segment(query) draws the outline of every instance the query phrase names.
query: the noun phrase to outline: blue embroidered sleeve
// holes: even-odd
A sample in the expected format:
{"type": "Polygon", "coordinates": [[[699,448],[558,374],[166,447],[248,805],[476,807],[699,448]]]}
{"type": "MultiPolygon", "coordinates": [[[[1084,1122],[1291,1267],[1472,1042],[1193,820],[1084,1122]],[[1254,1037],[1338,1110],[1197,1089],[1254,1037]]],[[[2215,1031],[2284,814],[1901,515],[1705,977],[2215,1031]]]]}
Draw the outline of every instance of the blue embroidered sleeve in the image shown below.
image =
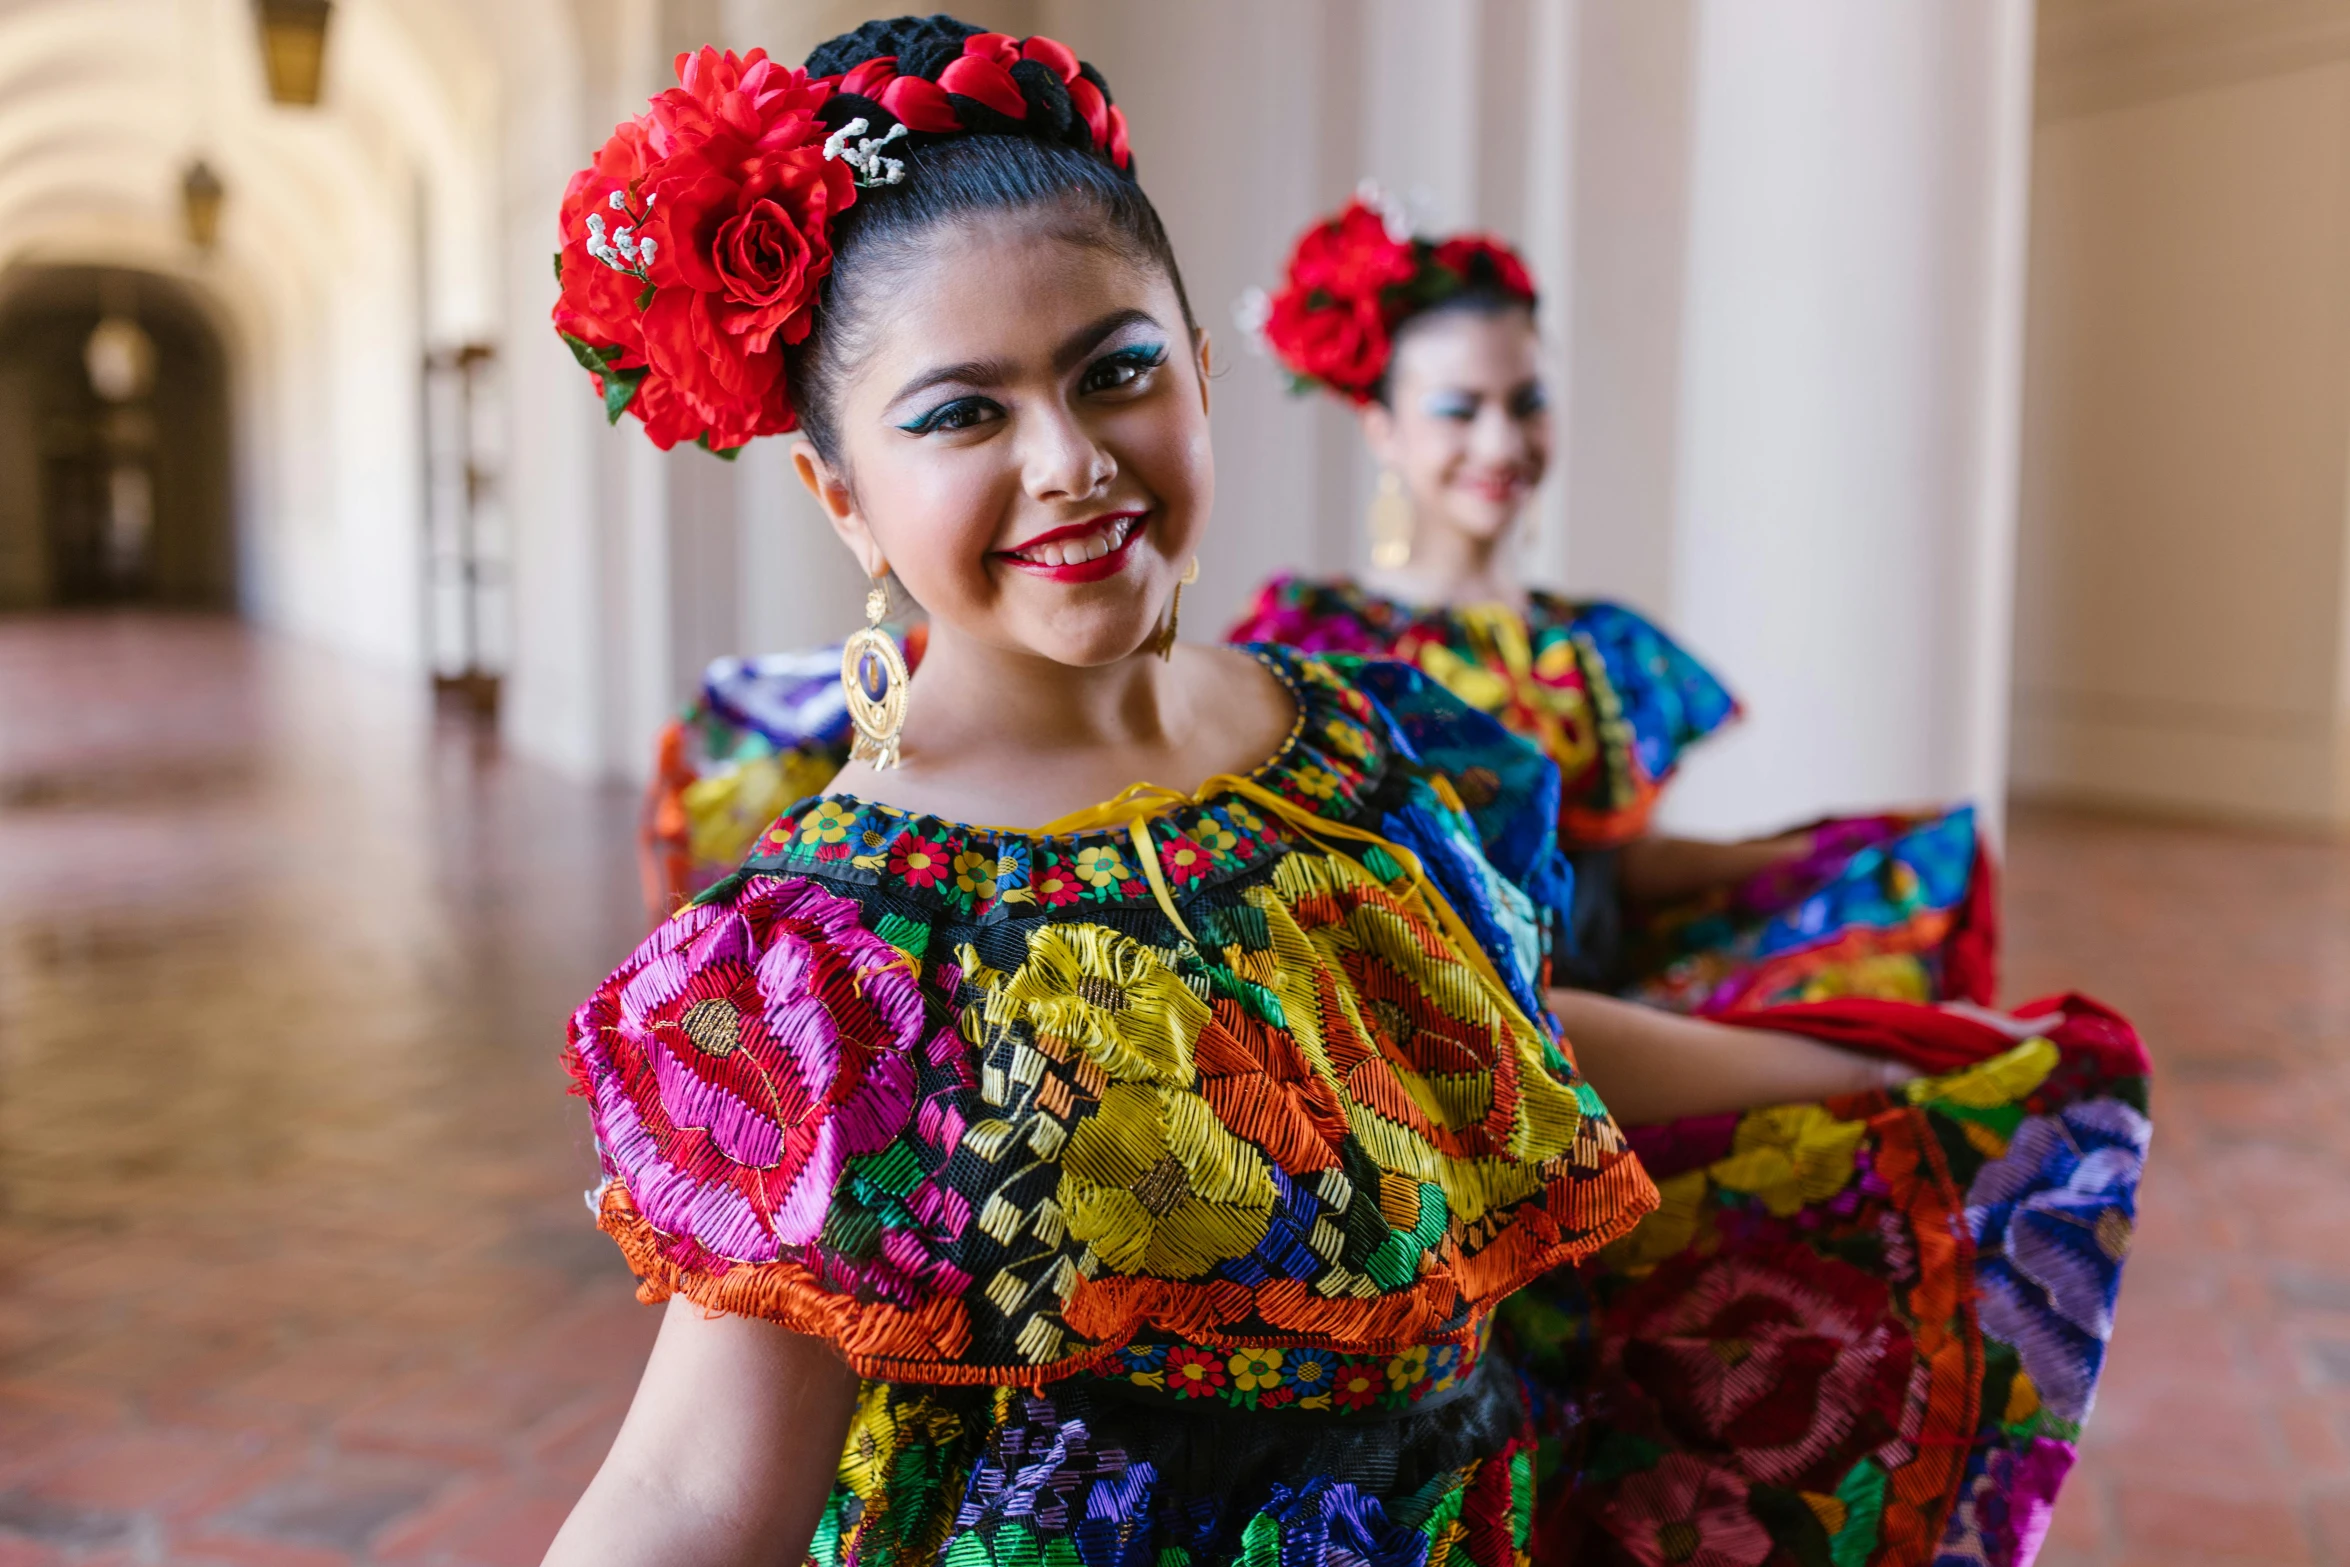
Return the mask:
{"type": "Polygon", "coordinates": [[[1560,781],[1556,766],[1538,749],[1410,665],[1382,660],[1333,658],[1377,704],[1400,748],[1449,782],[1476,837],[1466,843],[1424,806],[1411,805],[1389,815],[1386,831],[1421,855],[1431,875],[1501,968],[1523,984],[1518,999],[1537,1015],[1543,1010],[1540,993],[1550,955],[1561,950],[1572,925],[1573,873],[1556,840],[1560,781]]]}
{"type": "Polygon", "coordinates": [[[1672,774],[1684,749],[1716,732],[1739,714],[1739,704],[1724,683],[1690,652],[1643,615],[1613,602],[1593,601],[1575,607],[1573,633],[1599,658],[1630,731],[1640,768],[1647,778],[1661,781],[1672,774]]]}

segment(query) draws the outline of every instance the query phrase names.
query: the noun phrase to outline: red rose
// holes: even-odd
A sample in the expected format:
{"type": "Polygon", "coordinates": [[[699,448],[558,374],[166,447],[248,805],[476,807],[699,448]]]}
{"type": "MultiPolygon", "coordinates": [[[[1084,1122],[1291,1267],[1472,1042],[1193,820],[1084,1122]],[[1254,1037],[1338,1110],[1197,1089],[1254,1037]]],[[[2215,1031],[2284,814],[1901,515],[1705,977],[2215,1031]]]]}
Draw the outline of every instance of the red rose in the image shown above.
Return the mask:
{"type": "Polygon", "coordinates": [[[1359,403],[1368,401],[1388,359],[1391,341],[1381,312],[1375,302],[1333,300],[1316,307],[1303,290],[1286,289],[1272,301],[1263,332],[1268,345],[1293,373],[1324,383],[1359,403]]]}
{"type": "Polygon", "coordinates": [[[1450,239],[1435,247],[1433,262],[1465,280],[1473,280],[1480,268],[1489,268],[1493,282],[1505,292],[1531,302],[1537,297],[1534,283],[1521,258],[1505,244],[1492,236],[1471,234],[1450,239]]]}
{"type": "Polygon", "coordinates": [[[1289,263],[1288,287],[1321,291],[1349,301],[1376,300],[1385,289],[1411,282],[1416,269],[1410,240],[1399,241],[1389,234],[1384,213],[1356,198],[1331,219],[1310,229],[1300,240],[1289,263]]]}
{"type": "Polygon", "coordinates": [[[1366,401],[1387,364],[1392,322],[1388,291],[1412,281],[1416,268],[1412,244],[1391,237],[1381,211],[1358,199],[1302,235],[1291,256],[1281,290],[1271,299],[1263,333],[1267,344],[1295,374],[1322,382],[1358,402],[1366,401]]]}

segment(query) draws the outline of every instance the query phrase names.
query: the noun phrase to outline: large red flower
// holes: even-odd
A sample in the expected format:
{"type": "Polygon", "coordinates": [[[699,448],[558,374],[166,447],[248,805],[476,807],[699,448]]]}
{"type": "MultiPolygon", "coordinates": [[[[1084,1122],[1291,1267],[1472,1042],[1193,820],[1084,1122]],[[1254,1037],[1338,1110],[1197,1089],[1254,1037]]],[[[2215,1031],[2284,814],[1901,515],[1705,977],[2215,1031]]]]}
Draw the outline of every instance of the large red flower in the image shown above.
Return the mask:
{"type": "Polygon", "coordinates": [[[613,406],[615,381],[658,445],[696,437],[719,451],[795,427],[784,377],[782,346],[805,339],[818,291],[832,264],[828,225],[856,199],[853,169],[823,155],[827,131],[816,115],[834,88],[753,51],[745,57],[706,49],[678,58],[679,86],[656,97],[648,113],[624,125],[566,194],[558,327],[606,365],[597,375],[613,406]]]}
{"type": "Polygon", "coordinates": [[[1417,267],[1411,240],[1394,238],[1380,209],[1356,198],[1333,217],[1306,230],[1292,252],[1281,289],[1271,298],[1264,325],[1265,342],[1295,375],[1320,382],[1359,403],[1368,400],[1387,363],[1394,310],[1388,293],[1412,282],[1417,267]]]}
{"type": "Polygon", "coordinates": [[[1723,1452],[1753,1481],[1828,1491],[1859,1457],[1895,1437],[1915,1354],[1885,1281],[1795,1242],[1726,1251],[1713,1257],[1682,1256],[1660,1268],[1611,1307],[1602,1329],[1603,1365],[1616,1395],[1645,1395],[1667,1432],[1693,1448],[1723,1452]]]}
{"type": "Polygon", "coordinates": [[[1285,290],[1273,300],[1263,331],[1267,344],[1294,374],[1323,383],[1361,404],[1369,399],[1386,366],[1390,349],[1389,334],[1376,301],[1327,301],[1318,305],[1303,291],[1285,290]]]}

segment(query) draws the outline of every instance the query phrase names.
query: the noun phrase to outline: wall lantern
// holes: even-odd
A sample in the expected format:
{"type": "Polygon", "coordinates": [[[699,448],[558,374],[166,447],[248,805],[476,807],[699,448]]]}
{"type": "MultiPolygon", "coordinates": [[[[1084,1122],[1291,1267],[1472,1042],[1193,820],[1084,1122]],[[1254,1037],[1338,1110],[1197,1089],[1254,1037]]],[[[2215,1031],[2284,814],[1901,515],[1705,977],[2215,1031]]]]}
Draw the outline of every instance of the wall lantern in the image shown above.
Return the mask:
{"type": "Polygon", "coordinates": [[[255,0],[268,88],[273,103],[314,107],[320,100],[326,35],[332,0],[255,0]]]}
{"type": "Polygon", "coordinates": [[[209,252],[216,243],[225,189],[220,179],[203,159],[199,158],[189,163],[182,180],[183,209],[188,238],[200,251],[209,252]]]}

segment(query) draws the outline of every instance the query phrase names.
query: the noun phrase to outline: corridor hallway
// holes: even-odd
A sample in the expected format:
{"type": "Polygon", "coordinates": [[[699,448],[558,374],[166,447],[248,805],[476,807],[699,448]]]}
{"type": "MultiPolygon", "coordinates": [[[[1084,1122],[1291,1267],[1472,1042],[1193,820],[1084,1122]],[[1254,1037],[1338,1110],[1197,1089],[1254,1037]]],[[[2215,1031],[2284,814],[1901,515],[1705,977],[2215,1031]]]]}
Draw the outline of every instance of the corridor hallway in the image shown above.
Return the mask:
{"type": "MultiPolygon", "coordinates": [[[[585,1120],[555,1059],[565,1012],[637,934],[629,801],[496,756],[471,729],[438,722],[409,685],[209,619],[0,620],[0,1563],[532,1563],[608,1441],[654,1327],[579,1201],[594,1172],[585,1120]]],[[[2137,1017],[2159,1060],[2156,1151],[2111,1375],[2044,1563],[2350,1562],[2350,850],[2034,813],[2016,822],[2008,900],[2011,997],[2074,983],[2137,1017]]]]}

